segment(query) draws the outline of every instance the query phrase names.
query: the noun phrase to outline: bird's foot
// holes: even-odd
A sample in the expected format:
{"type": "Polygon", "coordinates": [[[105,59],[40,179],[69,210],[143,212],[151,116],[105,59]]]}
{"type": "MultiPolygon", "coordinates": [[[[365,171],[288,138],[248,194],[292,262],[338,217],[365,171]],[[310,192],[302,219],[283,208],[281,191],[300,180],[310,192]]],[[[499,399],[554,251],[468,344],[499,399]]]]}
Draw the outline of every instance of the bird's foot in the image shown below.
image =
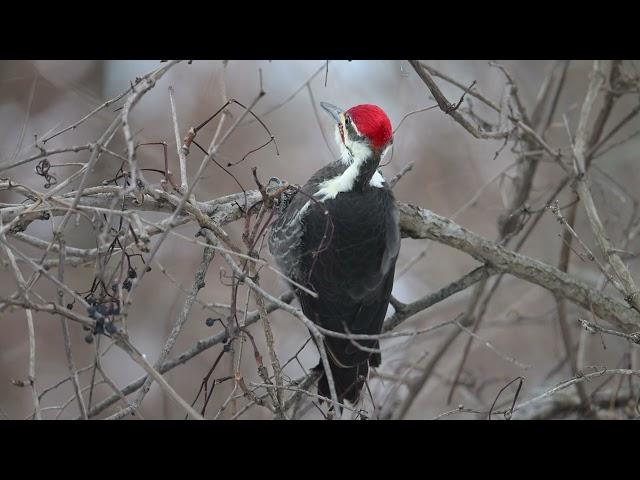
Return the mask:
{"type": "Polygon", "coordinates": [[[288,184],[287,183],[287,182],[282,180],[275,176],[270,178],[265,187],[268,194],[271,194],[275,192],[279,189],[288,184]]]}

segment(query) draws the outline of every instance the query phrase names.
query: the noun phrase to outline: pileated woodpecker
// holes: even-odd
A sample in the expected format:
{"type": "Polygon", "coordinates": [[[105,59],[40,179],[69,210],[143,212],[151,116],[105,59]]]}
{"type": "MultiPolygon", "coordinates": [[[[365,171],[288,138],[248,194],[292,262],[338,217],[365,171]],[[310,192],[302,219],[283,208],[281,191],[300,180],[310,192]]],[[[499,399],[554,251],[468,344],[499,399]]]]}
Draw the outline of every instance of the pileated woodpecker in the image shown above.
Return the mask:
{"type": "MultiPolygon", "coordinates": [[[[326,103],[320,104],[336,121],[336,140],[341,150],[341,157],[317,171],[289,201],[272,226],[268,240],[270,250],[284,274],[317,294],[317,299],[300,288],[294,288],[304,313],[310,320],[323,328],[342,333],[378,335],[381,331],[391,294],[400,242],[398,215],[393,194],[378,169],[380,161],[392,143],[392,127],[387,115],[379,106],[367,104],[355,106],[346,111],[326,103]]],[[[354,403],[358,400],[370,367],[381,363],[378,341],[345,339],[325,335],[324,340],[339,401],[349,400],[354,403]]],[[[331,394],[321,361],[316,368],[323,373],[318,384],[318,393],[328,398],[331,394]]]]}

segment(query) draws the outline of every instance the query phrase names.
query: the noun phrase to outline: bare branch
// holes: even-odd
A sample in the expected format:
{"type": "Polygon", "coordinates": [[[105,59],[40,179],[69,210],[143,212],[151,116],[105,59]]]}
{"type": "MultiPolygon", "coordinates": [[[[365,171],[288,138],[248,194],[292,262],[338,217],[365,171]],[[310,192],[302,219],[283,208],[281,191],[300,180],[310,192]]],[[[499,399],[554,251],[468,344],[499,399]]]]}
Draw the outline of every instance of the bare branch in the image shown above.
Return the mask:
{"type": "Polygon", "coordinates": [[[592,309],[596,315],[610,322],[625,331],[634,330],[640,323],[640,314],[621,303],[589,287],[581,281],[560,271],[553,267],[520,254],[515,253],[491,241],[464,229],[448,219],[439,216],[427,210],[407,204],[399,204],[401,215],[400,225],[404,235],[413,238],[428,238],[466,252],[477,260],[494,268],[540,286],[574,302],[586,309],[592,309]]]}
{"type": "Polygon", "coordinates": [[[640,312],[640,293],[628,269],[614,249],[603,225],[590,192],[589,180],[586,171],[587,161],[585,157],[589,138],[588,122],[592,106],[603,82],[603,77],[600,71],[599,62],[595,60],[588,91],[581,110],[580,119],[575,138],[575,143],[573,148],[574,158],[574,169],[578,178],[577,187],[580,198],[583,204],[593,232],[603,255],[611,266],[617,279],[616,286],[624,293],[626,301],[640,312]]]}

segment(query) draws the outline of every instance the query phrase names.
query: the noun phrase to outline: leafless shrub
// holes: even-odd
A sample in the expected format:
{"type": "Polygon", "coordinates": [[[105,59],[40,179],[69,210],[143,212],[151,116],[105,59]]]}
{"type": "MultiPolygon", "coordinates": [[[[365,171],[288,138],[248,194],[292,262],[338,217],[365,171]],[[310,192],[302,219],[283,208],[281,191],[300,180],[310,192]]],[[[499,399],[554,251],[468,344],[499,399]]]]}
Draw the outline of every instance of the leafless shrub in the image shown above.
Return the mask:
{"type": "MultiPolygon", "coordinates": [[[[141,405],[154,383],[191,419],[240,418],[251,410],[280,419],[302,418],[310,410],[335,419],[337,398],[330,378],[332,398],[319,398],[315,391],[316,376],[299,357],[309,339],[288,359],[279,352],[272,315],[279,310],[306,327],[319,345],[321,361],[327,362],[321,338],[328,335],[347,337],[355,342],[372,336],[341,334],[313,325],[295,305],[291,291],[280,292],[264,275],[291,284],[272,264],[263,240],[281,197],[297,190],[294,184],[265,181],[272,176],[268,165],[250,169],[244,162],[254,154],[270,147],[276,157],[280,148],[266,118],[306,90],[319,123],[311,81],[330,68],[327,61],[287,99],[258,115],[255,108],[267,94],[258,71],[253,99],[227,99],[223,74],[221,84],[225,103],[211,108],[211,115],[194,127],[180,124],[174,88],[161,81],[167,72],[182,68],[187,75],[190,62],[167,61],[131,81],[130,87],[81,117],[36,138],[29,153],[23,153],[24,126],[14,153],[0,164],[0,193],[8,200],[0,205],[0,245],[3,267],[12,283],[3,287],[0,306],[1,317],[26,320],[26,376],[12,379],[13,386],[30,391],[30,418],[141,418],[141,405]],[[148,360],[129,331],[136,320],[130,310],[141,302],[140,287],[154,275],[163,277],[185,298],[155,360],[148,360]],[[66,376],[47,386],[38,378],[38,322],[46,316],[59,320],[67,370],[66,376]],[[170,149],[171,139],[140,141],[131,120],[142,99],[151,91],[166,88],[166,120],[176,148],[170,149]],[[195,246],[203,252],[187,287],[159,262],[158,252],[170,237],[195,246]],[[111,112],[109,126],[97,137],[79,145],[49,146],[104,112],[111,112]],[[166,375],[209,349],[214,354],[205,373],[189,377],[190,390],[175,388],[166,375]],[[217,330],[177,353],[175,347],[196,305],[207,312],[206,326],[217,330]],[[102,360],[117,348],[145,374],[123,386],[116,382],[102,360]],[[221,148],[246,125],[259,126],[263,139],[238,159],[226,158],[221,148]],[[198,299],[215,257],[224,263],[219,279],[229,299],[227,305],[198,299]],[[202,199],[196,188],[208,171],[224,176],[237,193],[202,199]],[[85,341],[94,347],[91,364],[81,366],[74,355],[73,333],[83,329],[85,341]],[[69,268],[88,266],[92,281],[81,286],[69,279],[69,268]],[[140,151],[156,148],[163,164],[150,166],[140,161],[140,151]],[[237,177],[235,165],[250,170],[255,188],[247,189],[237,177]],[[69,232],[85,226],[85,247],[75,246],[69,232]],[[64,402],[50,402],[51,394],[66,387],[74,393],[64,402]],[[215,124],[215,133],[205,148],[202,130],[215,124]],[[51,225],[51,235],[32,232],[34,224],[51,225]],[[291,379],[286,367],[297,364],[302,375],[291,379]],[[23,165],[30,166],[30,179],[14,174],[23,165]],[[66,161],[82,151],[88,155],[86,161],[66,161]],[[239,236],[227,231],[233,221],[240,225],[239,236]],[[121,135],[124,151],[111,147],[121,135]],[[188,176],[187,164],[198,165],[194,175],[188,176]],[[178,230],[190,225],[191,235],[178,230]],[[96,170],[105,176],[96,181],[96,170]]],[[[635,137],[621,134],[640,112],[637,106],[615,122],[612,114],[623,98],[639,95],[640,80],[632,61],[593,62],[586,89],[577,107],[577,126],[570,126],[568,111],[561,111],[570,61],[552,62],[533,105],[527,106],[517,81],[504,64],[488,64],[502,74],[502,97],[492,101],[475,81],[466,84],[424,62],[409,60],[430,105],[408,112],[397,125],[395,133],[410,115],[437,110],[443,123],[449,117],[459,125],[458,134],[498,144],[494,159],[507,148],[517,159],[478,190],[464,206],[448,217],[400,201],[402,236],[427,240],[425,247],[398,270],[398,279],[422,261],[434,241],[469,255],[480,264],[462,277],[412,302],[392,301],[393,309],[380,336],[383,353],[410,343],[422,351],[417,357],[405,356],[372,372],[359,405],[342,405],[343,418],[403,419],[410,415],[424,417],[416,407],[430,379],[446,386],[446,398],[437,402],[438,418],[466,415],[475,418],[638,418],[638,346],[640,342],[640,297],[629,263],[638,256],[630,248],[640,228],[636,197],[611,178],[604,195],[623,195],[634,207],[625,224],[608,221],[592,185],[599,158],[635,137]],[[488,311],[508,279],[513,277],[550,291],[564,349],[558,371],[567,364],[571,377],[555,384],[528,385],[528,373],[536,368],[501,348],[485,335],[491,326],[488,311]],[[475,205],[482,193],[499,180],[504,207],[494,219],[498,234],[492,240],[457,225],[456,217],[475,205]],[[546,238],[561,250],[556,265],[519,253],[545,217],[557,219],[556,235],[546,238]],[[477,378],[466,369],[475,344],[521,373],[508,378],[477,378]],[[588,366],[588,344],[591,334],[625,341],[623,365],[588,366]],[[440,304],[449,305],[450,319],[423,328],[401,325],[440,304]],[[572,257],[597,271],[598,281],[569,270],[572,257]],[[534,185],[542,164],[553,172],[541,195],[534,185]],[[454,295],[466,291],[462,306],[448,303],[454,295]],[[441,333],[426,351],[421,339],[441,333]],[[459,89],[458,97],[446,98],[443,87],[459,89]],[[565,132],[561,139],[549,133],[560,123],[565,132]],[[584,212],[586,229],[577,227],[577,212],[584,212]],[[440,367],[445,357],[454,362],[444,375],[440,367]],[[446,406],[462,396],[470,405],[446,406]],[[452,348],[461,337],[464,341],[461,349],[452,348]]],[[[521,329],[522,318],[508,318],[499,327],[510,336],[521,329]]],[[[390,182],[395,186],[413,168],[408,162],[390,182]]],[[[29,88],[27,112],[31,111],[36,81],[29,88]]],[[[2,416],[11,417],[9,409],[1,409],[2,416]]]]}

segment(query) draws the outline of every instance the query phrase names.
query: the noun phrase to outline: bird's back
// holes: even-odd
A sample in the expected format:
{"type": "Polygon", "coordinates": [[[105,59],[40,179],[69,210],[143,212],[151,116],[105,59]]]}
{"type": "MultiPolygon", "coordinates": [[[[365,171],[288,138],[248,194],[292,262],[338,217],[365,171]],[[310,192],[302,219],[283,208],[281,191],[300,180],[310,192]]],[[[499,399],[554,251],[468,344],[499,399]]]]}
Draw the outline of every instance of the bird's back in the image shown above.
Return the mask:
{"type": "MultiPolygon", "coordinates": [[[[393,284],[394,270],[400,243],[397,211],[392,191],[385,185],[380,187],[367,185],[363,188],[339,193],[335,198],[321,202],[313,197],[322,181],[340,175],[345,167],[337,161],[318,171],[294,197],[272,227],[269,239],[269,247],[283,273],[318,294],[318,299],[297,288],[296,292],[306,317],[326,329],[344,333],[377,334],[381,331],[393,284]]],[[[379,364],[380,356],[371,354],[378,346],[378,341],[354,341],[327,336],[325,342],[332,360],[339,367],[353,367],[352,373],[366,374],[370,357],[373,364],[379,364]]]]}

